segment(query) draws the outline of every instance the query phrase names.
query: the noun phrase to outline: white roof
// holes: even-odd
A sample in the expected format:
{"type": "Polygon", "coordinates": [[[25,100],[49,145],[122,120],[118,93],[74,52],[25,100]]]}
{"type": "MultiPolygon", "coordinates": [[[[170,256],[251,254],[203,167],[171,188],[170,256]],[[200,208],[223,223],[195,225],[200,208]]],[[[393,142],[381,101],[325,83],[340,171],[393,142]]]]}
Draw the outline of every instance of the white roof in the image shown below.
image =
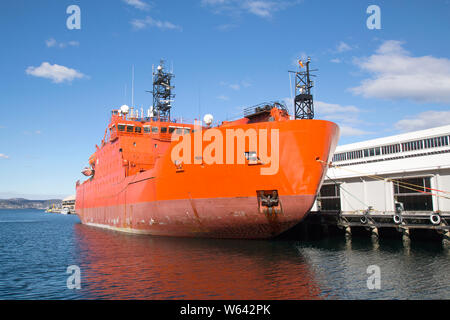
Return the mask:
{"type": "Polygon", "coordinates": [[[377,146],[388,145],[390,144],[416,140],[425,138],[430,137],[446,135],[450,135],[450,124],[445,126],[438,127],[417,131],[411,132],[385,137],[369,140],[359,142],[345,145],[337,146],[335,153],[358,150],[377,146]]]}

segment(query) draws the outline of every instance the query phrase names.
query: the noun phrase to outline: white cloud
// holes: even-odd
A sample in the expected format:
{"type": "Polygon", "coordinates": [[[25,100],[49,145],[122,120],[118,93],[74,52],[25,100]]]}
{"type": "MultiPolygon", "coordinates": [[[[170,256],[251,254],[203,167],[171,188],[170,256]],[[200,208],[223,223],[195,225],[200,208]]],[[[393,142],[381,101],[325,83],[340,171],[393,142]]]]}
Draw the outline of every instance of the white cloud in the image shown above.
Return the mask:
{"type": "Polygon", "coordinates": [[[79,46],[79,42],[77,41],[70,41],[69,40],[68,45],[73,46],[79,46]]]}
{"type": "Polygon", "coordinates": [[[315,114],[320,118],[328,120],[335,121],[346,124],[353,124],[351,125],[359,124],[362,122],[359,118],[360,110],[358,107],[351,105],[347,105],[345,106],[337,104],[333,104],[320,101],[315,101],[314,104],[315,110],[315,114]]]}
{"type": "Polygon", "coordinates": [[[69,46],[76,47],[80,46],[78,41],[70,41],[66,43],[64,42],[59,42],[54,39],[55,38],[51,38],[45,41],[47,47],[52,47],[65,48],[69,46]]]}
{"type": "Polygon", "coordinates": [[[273,12],[277,10],[277,5],[275,2],[263,1],[247,1],[243,3],[243,8],[245,8],[249,12],[253,14],[264,18],[269,17],[271,16],[273,12]]]}
{"type": "Polygon", "coordinates": [[[314,104],[317,111],[324,114],[329,115],[345,113],[358,113],[359,109],[356,107],[352,105],[346,106],[342,106],[338,104],[333,104],[320,101],[316,101],[314,104]]]}
{"type": "Polygon", "coordinates": [[[23,133],[26,135],[34,135],[32,134],[38,135],[42,134],[42,131],[38,130],[34,130],[36,131],[31,132],[33,131],[24,131],[23,133]]]}
{"type": "Polygon", "coordinates": [[[412,117],[408,117],[399,121],[395,123],[395,128],[401,131],[406,132],[425,129],[430,128],[441,126],[448,125],[450,124],[450,111],[434,111],[426,111],[412,117]]]}
{"type": "Polygon", "coordinates": [[[228,0],[203,0],[201,1],[202,5],[215,5],[224,4],[231,1],[228,0]]]}
{"type": "Polygon", "coordinates": [[[136,8],[137,9],[142,10],[146,10],[150,9],[150,5],[147,3],[141,0],[123,0],[125,3],[136,8]]]}
{"type": "MultiPolygon", "coordinates": [[[[357,123],[358,124],[362,122],[358,117],[360,109],[352,105],[344,106],[337,104],[333,104],[320,101],[314,101],[315,114],[315,118],[333,121],[337,121],[341,131],[340,132],[341,136],[359,136],[373,134],[373,132],[368,131],[354,127],[357,123]]],[[[291,115],[294,115],[294,108],[293,99],[289,98],[281,99],[286,105],[290,111],[291,115]]]]}
{"type": "Polygon", "coordinates": [[[0,158],[3,159],[9,159],[9,156],[8,156],[4,154],[0,153],[0,158]]]}
{"type": "Polygon", "coordinates": [[[450,103],[450,60],[446,58],[440,58],[429,56],[414,57],[402,47],[402,42],[393,40],[389,40],[384,42],[378,49],[376,53],[367,58],[357,59],[354,61],[362,70],[372,74],[371,78],[363,80],[359,86],[349,89],[354,93],[369,98],[396,99],[410,99],[417,102],[427,102],[450,103]]]}
{"type": "Polygon", "coordinates": [[[48,48],[49,47],[53,47],[57,45],[57,43],[55,39],[53,38],[51,38],[45,41],[48,48]]]}
{"type": "Polygon", "coordinates": [[[251,83],[248,81],[242,80],[244,81],[241,81],[242,88],[243,87],[245,87],[246,88],[251,86],[251,83]]]}
{"type": "Polygon", "coordinates": [[[229,99],[229,97],[224,95],[221,95],[216,98],[223,101],[228,101],[229,99]]]}
{"type": "Polygon", "coordinates": [[[352,50],[352,47],[346,43],[342,41],[337,45],[336,50],[337,52],[341,53],[343,52],[352,50]]]}
{"type": "Polygon", "coordinates": [[[221,31],[227,31],[237,27],[237,25],[235,24],[223,24],[218,26],[215,28],[221,31]]]}
{"type": "Polygon", "coordinates": [[[335,59],[331,59],[330,62],[337,63],[341,63],[342,61],[342,60],[338,58],[333,58],[335,59]]]}
{"type": "Polygon", "coordinates": [[[144,19],[135,19],[131,21],[132,26],[136,29],[142,29],[148,27],[154,27],[158,28],[162,30],[175,30],[182,31],[182,30],[181,26],[179,26],[167,21],[164,21],[156,20],[148,16],[144,19]]]}
{"type": "Polygon", "coordinates": [[[244,13],[248,13],[263,18],[271,18],[275,12],[283,10],[290,6],[294,5],[300,2],[299,0],[291,1],[281,1],[275,0],[271,1],[265,0],[244,0],[246,1],[238,0],[202,0],[201,4],[212,9],[214,13],[224,13],[229,14],[233,16],[238,16],[244,13]]]}
{"type": "Polygon", "coordinates": [[[55,64],[51,65],[51,64],[47,62],[43,62],[39,67],[35,67],[31,66],[26,69],[26,74],[32,75],[32,76],[50,79],[55,83],[61,83],[65,81],[70,82],[76,79],[80,79],[86,76],[85,75],[74,69],[59,65],[55,64]]]}
{"type": "Polygon", "coordinates": [[[355,136],[368,135],[374,133],[372,132],[371,132],[363,130],[346,125],[340,125],[340,135],[343,136],[355,136]]]}
{"type": "Polygon", "coordinates": [[[249,81],[243,80],[237,83],[229,83],[222,81],[220,83],[221,86],[226,86],[232,89],[237,91],[241,89],[243,86],[243,88],[247,88],[251,86],[251,84],[249,81]]]}

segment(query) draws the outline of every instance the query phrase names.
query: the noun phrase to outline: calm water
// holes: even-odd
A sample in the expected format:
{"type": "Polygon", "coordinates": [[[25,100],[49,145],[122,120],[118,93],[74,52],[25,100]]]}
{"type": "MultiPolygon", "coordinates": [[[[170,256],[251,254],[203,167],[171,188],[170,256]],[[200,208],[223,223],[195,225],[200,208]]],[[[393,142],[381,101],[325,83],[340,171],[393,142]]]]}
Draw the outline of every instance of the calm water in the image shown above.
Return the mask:
{"type": "Polygon", "coordinates": [[[355,238],[350,242],[340,237],[316,241],[249,241],[163,238],[123,234],[81,225],[77,216],[65,216],[32,210],[0,210],[0,299],[242,299],[415,299],[450,298],[450,249],[444,248],[440,243],[412,242],[410,246],[404,246],[402,241],[381,239],[377,245],[368,238],[355,238]],[[381,290],[368,290],[366,283],[368,276],[366,270],[369,265],[378,265],[381,270],[381,290]],[[69,265],[78,265],[81,270],[81,290],[69,290],[66,285],[68,275],[66,271],[69,265]]]}

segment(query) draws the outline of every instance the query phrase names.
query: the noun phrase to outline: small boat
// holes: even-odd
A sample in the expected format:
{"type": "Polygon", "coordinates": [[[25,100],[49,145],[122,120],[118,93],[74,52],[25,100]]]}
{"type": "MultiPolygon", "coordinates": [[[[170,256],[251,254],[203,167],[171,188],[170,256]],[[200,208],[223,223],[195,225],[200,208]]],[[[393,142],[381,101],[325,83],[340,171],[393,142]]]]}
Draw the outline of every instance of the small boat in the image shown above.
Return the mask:
{"type": "Polygon", "coordinates": [[[48,213],[59,213],[61,212],[61,208],[56,207],[55,204],[52,204],[52,206],[46,209],[45,212],[48,213]]]}

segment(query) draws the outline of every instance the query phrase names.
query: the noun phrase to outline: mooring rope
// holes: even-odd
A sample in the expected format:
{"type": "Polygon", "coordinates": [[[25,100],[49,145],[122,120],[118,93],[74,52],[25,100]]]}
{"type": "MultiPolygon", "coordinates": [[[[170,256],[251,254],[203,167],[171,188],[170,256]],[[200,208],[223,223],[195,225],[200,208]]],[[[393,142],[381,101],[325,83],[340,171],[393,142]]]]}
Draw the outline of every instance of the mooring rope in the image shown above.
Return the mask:
{"type": "Polygon", "coordinates": [[[341,169],[356,173],[362,176],[368,177],[376,180],[380,180],[385,181],[385,180],[394,182],[398,184],[403,188],[433,196],[439,197],[450,200],[450,197],[417,189],[416,188],[408,187],[408,185],[416,187],[439,192],[443,193],[450,194],[450,192],[431,188],[401,181],[396,179],[384,178],[380,176],[376,175],[371,175],[362,173],[355,170],[352,170],[342,166],[332,164],[322,160],[316,160],[318,161],[325,164],[329,167],[332,167],[341,169]]]}

